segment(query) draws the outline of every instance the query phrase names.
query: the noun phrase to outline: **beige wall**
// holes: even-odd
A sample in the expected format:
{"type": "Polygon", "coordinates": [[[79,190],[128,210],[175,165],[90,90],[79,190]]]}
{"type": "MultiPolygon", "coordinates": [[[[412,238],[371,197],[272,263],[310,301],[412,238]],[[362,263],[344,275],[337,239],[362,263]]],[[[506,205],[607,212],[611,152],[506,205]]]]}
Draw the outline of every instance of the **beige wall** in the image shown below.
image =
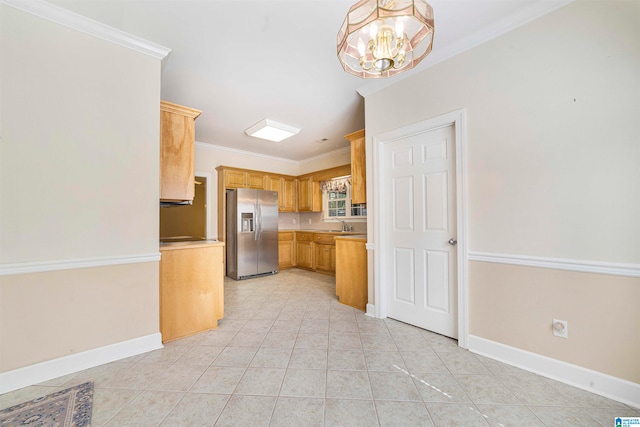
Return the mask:
{"type": "MultiPolygon", "coordinates": [[[[0,122],[2,131],[0,179],[0,267],[7,268],[26,263],[70,263],[88,259],[112,259],[158,255],[158,209],[160,60],[108,42],[9,7],[2,4],[0,29],[2,108],[0,122]]],[[[119,266],[101,267],[0,277],[1,310],[0,319],[0,372],[94,348],[158,332],[158,282],[157,261],[119,266]]]]}
{"type": "MultiPolygon", "coordinates": [[[[366,97],[365,111],[369,153],[372,136],[460,109],[467,109],[468,222],[470,251],[617,263],[640,264],[640,134],[640,3],[631,1],[599,2],[579,0],[533,22],[366,97]]],[[[636,344],[621,351],[606,351],[611,339],[602,335],[602,325],[611,325],[609,309],[610,294],[615,294],[615,301],[637,300],[640,280],[596,275],[557,273],[546,283],[530,282],[531,269],[513,269],[508,279],[498,282],[487,269],[501,274],[501,265],[479,266],[474,263],[469,273],[471,332],[507,344],[604,372],[613,372],[621,378],[638,381],[638,371],[628,364],[629,357],[640,360],[640,349],[636,344]],[[492,315],[493,301],[500,301],[507,285],[514,287],[509,292],[519,302],[520,313],[511,313],[505,322],[492,315]],[[550,341],[551,311],[562,319],[572,317],[569,340],[550,341]],[[577,355],[584,351],[607,356],[604,363],[577,355]],[[576,307],[591,307],[590,321],[575,313],[576,307]],[[554,288],[563,296],[556,298],[554,288]],[[515,322],[515,318],[533,320],[515,322]],[[590,336],[588,343],[580,337],[590,336]]],[[[616,324],[616,337],[640,335],[638,317],[616,324]]]]}
{"type": "Polygon", "coordinates": [[[110,266],[8,276],[3,277],[0,289],[0,372],[5,372],[22,367],[145,336],[159,332],[159,281],[158,262],[110,266]]]}
{"type": "Polygon", "coordinates": [[[626,277],[480,262],[471,262],[469,266],[470,284],[470,334],[588,368],[640,384],[640,312],[637,307],[640,296],[640,284],[637,278],[626,277]],[[569,338],[564,339],[553,336],[551,328],[553,318],[567,321],[569,338]]]}

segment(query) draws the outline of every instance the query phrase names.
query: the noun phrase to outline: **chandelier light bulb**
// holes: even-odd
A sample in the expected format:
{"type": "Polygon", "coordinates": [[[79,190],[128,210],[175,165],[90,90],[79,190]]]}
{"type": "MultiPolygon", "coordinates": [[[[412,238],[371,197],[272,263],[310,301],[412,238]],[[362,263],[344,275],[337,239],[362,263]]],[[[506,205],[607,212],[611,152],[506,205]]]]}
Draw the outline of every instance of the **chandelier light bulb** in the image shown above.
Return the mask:
{"type": "Polygon", "coordinates": [[[375,38],[378,32],[378,27],[377,22],[374,22],[370,24],[369,31],[370,38],[373,39],[375,38]]]}
{"type": "Polygon", "coordinates": [[[361,39],[363,38],[359,38],[358,41],[358,51],[361,57],[365,56],[365,45],[363,40],[361,39]]]}
{"type": "Polygon", "coordinates": [[[398,39],[403,39],[404,37],[404,27],[403,20],[400,18],[399,17],[396,21],[395,26],[396,35],[398,39]]]}
{"type": "Polygon", "coordinates": [[[386,78],[413,68],[431,52],[433,44],[434,27],[433,8],[424,0],[359,0],[350,9],[338,33],[337,42],[338,58],[345,71],[362,78],[386,78]]]}

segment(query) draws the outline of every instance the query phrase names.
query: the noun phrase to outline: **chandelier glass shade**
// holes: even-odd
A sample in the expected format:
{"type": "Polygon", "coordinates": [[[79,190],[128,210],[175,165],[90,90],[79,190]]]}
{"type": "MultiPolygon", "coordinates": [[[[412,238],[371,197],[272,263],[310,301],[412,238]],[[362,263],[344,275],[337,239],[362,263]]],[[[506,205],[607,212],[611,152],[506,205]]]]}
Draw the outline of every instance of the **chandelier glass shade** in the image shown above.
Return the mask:
{"type": "Polygon", "coordinates": [[[345,71],[362,78],[385,78],[413,68],[432,51],[434,28],[433,9],[425,0],[361,0],[351,7],[337,36],[337,51],[338,57],[345,71]]]}

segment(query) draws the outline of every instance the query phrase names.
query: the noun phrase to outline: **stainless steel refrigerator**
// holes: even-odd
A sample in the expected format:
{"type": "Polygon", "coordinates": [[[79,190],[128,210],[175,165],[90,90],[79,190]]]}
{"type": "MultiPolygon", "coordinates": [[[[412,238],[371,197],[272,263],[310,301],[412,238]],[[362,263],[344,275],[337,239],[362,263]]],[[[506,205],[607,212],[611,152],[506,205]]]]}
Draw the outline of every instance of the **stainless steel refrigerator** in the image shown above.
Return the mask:
{"type": "Polygon", "coordinates": [[[237,189],[226,192],[226,232],[227,276],[237,280],[265,274],[274,274],[278,272],[278,193],[273,191],[248,189],[237,189]]]}

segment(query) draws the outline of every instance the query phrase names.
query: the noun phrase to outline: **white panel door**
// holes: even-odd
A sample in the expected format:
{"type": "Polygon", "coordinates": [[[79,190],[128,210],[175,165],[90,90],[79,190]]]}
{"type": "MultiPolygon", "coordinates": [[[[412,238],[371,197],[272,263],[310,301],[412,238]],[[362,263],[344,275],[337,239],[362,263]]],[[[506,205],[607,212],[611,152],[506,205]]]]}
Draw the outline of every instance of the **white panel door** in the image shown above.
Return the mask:
{"type": "Polygon", "coordinates": [[[387,243],[384,258],[387,263],[387,312],[389,317],[427,329],[457,339],[457,304],[456,253],[455,249],[456,229],[455,134],[453,125],[444,127],[394,140],[384,145],[384,184],[382,189],[381,200],[385,210],[384,239],[387,243]]]}

